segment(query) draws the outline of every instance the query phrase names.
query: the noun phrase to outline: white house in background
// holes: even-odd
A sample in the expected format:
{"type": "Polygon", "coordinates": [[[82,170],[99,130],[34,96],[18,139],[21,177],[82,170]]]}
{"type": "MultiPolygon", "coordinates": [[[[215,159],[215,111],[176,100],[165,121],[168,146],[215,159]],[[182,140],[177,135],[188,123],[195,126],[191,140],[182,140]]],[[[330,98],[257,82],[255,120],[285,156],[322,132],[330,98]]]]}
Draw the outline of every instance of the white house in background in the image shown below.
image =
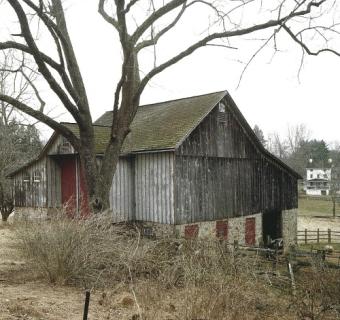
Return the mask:
{"type": "Polygon", "coordinates": [[[309,195],[329,195],[330,188],[331,174],[331,168],[306,168],[306,194],[309,195]]]}

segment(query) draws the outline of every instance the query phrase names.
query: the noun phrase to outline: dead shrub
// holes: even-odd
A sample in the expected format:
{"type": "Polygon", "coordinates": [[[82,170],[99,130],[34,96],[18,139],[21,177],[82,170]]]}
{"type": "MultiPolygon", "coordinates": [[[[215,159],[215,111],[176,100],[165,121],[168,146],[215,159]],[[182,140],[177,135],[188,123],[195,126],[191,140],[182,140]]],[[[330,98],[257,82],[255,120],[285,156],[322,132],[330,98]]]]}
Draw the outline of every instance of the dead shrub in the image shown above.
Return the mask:
{"type": "Polygon", "coordinates": [[[20,242],[21,251],[28,260],[31,265],[33,270],[53,283],[84,285],[86,287],[101,286],[105,285],[108,279],[114,279],[120,270],[119,265],[117,269],[117,262],[122,254],[129,251],[129,245],[133,243],[126,234],[130,232],[128,229],[121,227],[121,232],[114,232],[111,224],[110,217],[100,215],[91,217],[87,219],[72,219],[68,218],[61,212],[53,217],[48,221],[23,222],[17,229],[17,237],[20,242]],[[119,246],[124,242],[124,248],[119,246]],[[123,242],[122,238],[128,240],[123,242]]]}
{"type": "Polygon", "coordinates": [[[297,278],[297,285],[296,296],[292,298],[292,305],[296,310],[298,319],[308,319],[312,320],[327,319],[340,319],[340,270],[337,268],[331,268],[326,266],[320,259],[314,258],[310,259],[311,267],[305,268],[299,271],[297,278]]]}

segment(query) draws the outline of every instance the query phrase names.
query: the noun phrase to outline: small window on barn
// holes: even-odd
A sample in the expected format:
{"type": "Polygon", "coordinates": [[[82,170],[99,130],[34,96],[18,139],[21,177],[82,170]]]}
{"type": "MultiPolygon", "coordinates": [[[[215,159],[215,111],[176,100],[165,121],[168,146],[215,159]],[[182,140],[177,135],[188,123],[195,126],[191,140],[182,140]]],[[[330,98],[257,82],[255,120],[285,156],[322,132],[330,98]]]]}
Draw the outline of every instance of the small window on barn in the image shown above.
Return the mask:
{"type": "Polygon", "coordinates": [[[314,178],[313,177],[313,174],[310,174],[310,179],[314,178]]]}
{"type": "Polygon", "coordinates": [[[222,103],[220,101],[219,106],[219,112],[221,113],[225,113],[226,109],[226,106],[222,103]]]}
{"type": "Polygon", "coordinates": [[[29,172],[27,171],[26,170],[23,174],[23,182],[28,183],[30,183],[31,177],[29,172]]]}
{"type": "Polygon", "coordinates": [[[224,105],[221,101],[218,105],[218,121],[224,123],[226,122],[226,108],[225,103],[224,105]]]}
{"type": "Polygon", "coordinates": [[[41,177],[41,172],[39,170],[35,170],[33,176],[33,182],[38,183],[41,181],[42,175],[41,177]]]}

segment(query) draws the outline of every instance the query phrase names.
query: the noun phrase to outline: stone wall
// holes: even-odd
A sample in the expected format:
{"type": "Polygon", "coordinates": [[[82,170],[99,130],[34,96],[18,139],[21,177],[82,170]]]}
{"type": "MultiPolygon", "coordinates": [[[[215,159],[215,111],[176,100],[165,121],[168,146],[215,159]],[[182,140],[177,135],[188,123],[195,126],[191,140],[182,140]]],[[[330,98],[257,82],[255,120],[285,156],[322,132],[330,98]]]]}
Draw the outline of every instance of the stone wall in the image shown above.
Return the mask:
{"type": "MultiPolygon", "coordinates": [[[[233,218],[222,220],[226,223],[227,227],[227,235],[224,239],[231,243],[237,240],[239,244],[245,244],[246,223],[246,219],[255,218],[255,245],[261,244],[262,240],[262,213],[241,217],[233,218]]],[[[194,224],[186,225],[176,225],[176,234],[181,237],[186,237],[186,229],[191,226],[198,226],[197,237],[202,238],[216,238],[217,229],[216,231],[217,221],[209,221],[207,222],[199,222],[194,224]]]]}
{"type": "Polygon", "coordinates": [[[288,210],[282,211],[282,235],[284,243],[285,249],[289,249],[288,248],[293,245],[296,245],[297,241],[297,209],[290,209],[292,210],[288,210]]]}
{"type": "Polygon", "coordinates": [[[14,213],[12,213],[10,217],[12,221],[23,220],[28,220],[43,219],[47,219],[48,214],[47,213],[48,209],[46,208],[42,208],[24,207],[16,207],[14,213]]]}

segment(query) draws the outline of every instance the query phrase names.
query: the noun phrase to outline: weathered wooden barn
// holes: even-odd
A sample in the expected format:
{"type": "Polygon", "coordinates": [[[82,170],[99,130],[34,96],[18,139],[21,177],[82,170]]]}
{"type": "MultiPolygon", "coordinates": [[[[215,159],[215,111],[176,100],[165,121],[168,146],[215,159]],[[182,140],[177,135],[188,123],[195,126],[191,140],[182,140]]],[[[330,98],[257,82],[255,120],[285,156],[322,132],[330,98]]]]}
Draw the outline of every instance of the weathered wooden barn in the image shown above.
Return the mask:
{"type": "MultiPolygon", "coordinates": [[[[267,151],[259,141],[228,93],[225,91],[147,105],[140,106],[131,127],[131,131],[124,142],[117,170],[113,180],[110,196],[113,221],[145,221],[157,231],[160,225],[189,237],[212,235],[249,244],[258,244],[270,237],[274,238],[283,237],[286,244],[296,241],[297,180],[301,178],[297,173],[267,151]]],[[[54,208],[67,204],[76,210],[82,208],[82,176],[78,156],[68,141],[58,133],[54,133],[41,153],[35,160],[12,173],[14,195],[16,210],[22,212],[36,212],[36,208],[45,213],[52,212],[54,208]]],[[[96,139],[96,149],[99,164],[109,135],[113,112],[106,112],[94,124],[96,139]]],[[[71,129],[77,133],[77,124],[66,124],[71,129]]]]}

